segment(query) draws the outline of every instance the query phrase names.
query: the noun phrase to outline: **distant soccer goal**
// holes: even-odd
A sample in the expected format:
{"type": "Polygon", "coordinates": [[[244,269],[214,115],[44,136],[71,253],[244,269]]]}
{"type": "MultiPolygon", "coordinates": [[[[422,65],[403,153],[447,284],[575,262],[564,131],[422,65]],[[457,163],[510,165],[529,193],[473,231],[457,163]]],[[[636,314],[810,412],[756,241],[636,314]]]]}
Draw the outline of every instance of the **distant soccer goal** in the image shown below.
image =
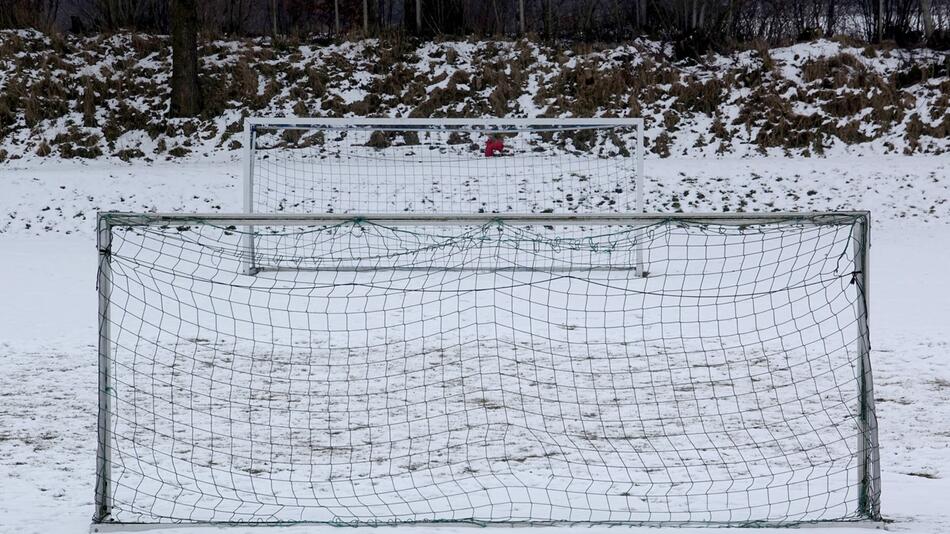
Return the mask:
{"type": "MultiPolygon", "coordinates": [[[[371,214],[399,212],[449,214],[498,213],[643,213],[643,121],[637,118],[529,119],[417,119],[349,118],[336,119],[252,118],[245,121],[244,206],[245,213],[338,213],[371,214]]],[[[251,272],[276,268],[251,254],[248,268],[251,272]]],[[[248,240],[250,249],[259,244],[248,240]]]]}
{"type": "Polygon", "coordinates": [[[248,118],[245,122],[245,213],[356,213],[363,214],[405,212],[422,213],[556,213],[643,212],[642,118],[524,119],[248,118]]]}
{"type": "Polygon", "coordinates": [[[355,217],[344,214],[228,215],[101,214],[99,221],[99,438],[95,519],[98,523],[247,522],[374,524],[457,521],[484,524],[592,523],[666,525],[770,525],[879,518],[880,478],[867,323],[867,213],[686,215],[600,214],[437,215],[408,213],[355,217]],[[293,260],[297,268],[247,275],[246,227],[267,238],[255,253],[272,264],[293,260]],[[644,278],[628,266],[638,247],[652,276],[644,278]]]}

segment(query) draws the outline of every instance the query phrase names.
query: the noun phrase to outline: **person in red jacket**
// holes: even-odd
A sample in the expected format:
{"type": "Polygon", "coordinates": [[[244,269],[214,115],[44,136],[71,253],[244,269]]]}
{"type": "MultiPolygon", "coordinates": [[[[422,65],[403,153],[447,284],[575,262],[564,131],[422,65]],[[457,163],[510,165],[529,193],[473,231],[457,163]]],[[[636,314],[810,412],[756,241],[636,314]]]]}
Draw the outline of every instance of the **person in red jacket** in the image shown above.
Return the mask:
{"type": "Polygon", "coordinates": [[[486,157],[491,157],[497,154],[500,155],[504,152],[504,143],[503,139],[499,136],[492,136],[487,139],[484,152],[486,157]]]}

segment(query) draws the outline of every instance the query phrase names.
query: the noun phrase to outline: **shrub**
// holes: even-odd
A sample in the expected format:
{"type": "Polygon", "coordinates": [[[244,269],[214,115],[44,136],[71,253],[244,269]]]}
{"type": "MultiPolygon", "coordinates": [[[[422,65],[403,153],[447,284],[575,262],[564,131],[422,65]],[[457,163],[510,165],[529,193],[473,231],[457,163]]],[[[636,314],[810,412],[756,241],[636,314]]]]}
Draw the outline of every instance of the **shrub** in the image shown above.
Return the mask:
{"type": "Polygon", "coordinates": [[[373,131],[368,141],[365,146],[372,147],[378,149],[382,149],[387,148],[391,146],[391,142],[389,136],[385,132],[381,131],[373,131]]]}
{"type": "Polygon", "coordinates": [[[654,141],[652,149],[653,153],[657,154],[662,158],[666,158],[670,156],[671,137],[665,132],[661,132],[654,141]]]}
{"type": "Polygon", "coordinates": [[[52,149],[46,140],[41,140],[36,149],[36,155],[41,157],[45,157],[49,155],[52,151],[52,149]]]}

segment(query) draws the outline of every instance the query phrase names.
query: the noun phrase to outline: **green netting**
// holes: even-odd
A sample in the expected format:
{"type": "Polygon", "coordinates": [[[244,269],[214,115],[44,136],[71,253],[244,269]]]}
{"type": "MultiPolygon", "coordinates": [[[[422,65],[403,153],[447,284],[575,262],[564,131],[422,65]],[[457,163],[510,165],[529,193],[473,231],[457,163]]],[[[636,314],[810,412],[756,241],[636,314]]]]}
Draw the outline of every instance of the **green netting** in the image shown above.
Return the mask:
{"type": "Polygon", "coordinates": [[[407,521],[777,524],[866,517],[870,483],[862,472],[872,440],[873,407],[862,406],[866,326],[857,215],[818,220],[796,217],[747,223],[683,218],[607,225],[559,221],[529,225],[503,219],[477,224],[382,224],[368,220],[254,225],[255,248],[249,250],[246,227],[180,217],[163,225],[111,222],[111,244],[103,255],[106,347],[103,372],[110,404],[104,418],[99,487],[109,520],[132,522],[331,522],[376,524],[407,521]],[[250,254],[273,271],[246,274],[250,254]],[[633,266],[640,251],[644,269],[633,266]]]}

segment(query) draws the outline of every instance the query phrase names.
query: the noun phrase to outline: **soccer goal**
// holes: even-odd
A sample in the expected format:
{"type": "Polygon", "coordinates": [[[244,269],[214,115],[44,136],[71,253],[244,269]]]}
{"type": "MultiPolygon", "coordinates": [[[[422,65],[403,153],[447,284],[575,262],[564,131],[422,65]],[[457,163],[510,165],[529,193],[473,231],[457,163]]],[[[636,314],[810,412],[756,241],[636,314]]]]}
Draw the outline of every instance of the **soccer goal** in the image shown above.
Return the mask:
{"type": "MultiPolygon", "coordinates": [[[[250,118],[245,121],[244,206],[246,213],[338,213],[371,214],[404,212],[445,214],[504,213],[643,213],[643,121],[637,118],[531,119],[427,119],[348,118],[334,119],[250,118]]],[[[250,253],[248,272],[279,268],[250,253]]],[[[261,238],[249,230],[248,247],[253,250],[261,238]]]]}
{"type": "Polygon", "coordinates": [[[678,215],[610,214],[398,214],[356,217],[345,214],[223,215],[101,214],[99,220],[99,419],[95,522],[101,523],[293,523],[366,524],[458,522],[485,524],[590,523],[664,525],[766,525],[879,519],[880,478],[867,323],[868,215],[849,213],[678,215]],[[255,254],[274,265],[292,256],[299,267],[247,275],[246,228],[269,239],[255,254]],[[641,277],[628,264],[638,247],[652,276],[641,277]]]}

